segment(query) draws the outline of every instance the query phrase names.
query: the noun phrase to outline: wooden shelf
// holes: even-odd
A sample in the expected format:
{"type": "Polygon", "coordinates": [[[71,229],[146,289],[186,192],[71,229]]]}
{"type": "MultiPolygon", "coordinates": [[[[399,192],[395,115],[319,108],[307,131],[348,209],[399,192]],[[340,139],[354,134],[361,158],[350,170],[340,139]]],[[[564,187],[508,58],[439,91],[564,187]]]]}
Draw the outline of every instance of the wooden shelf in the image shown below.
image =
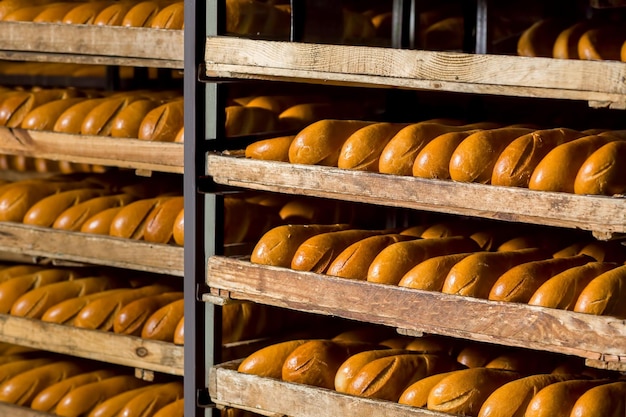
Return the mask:
{"type": "Polygon", "coordinates": [[[175,375],[183,375],[183,346],[179,346],[169,343],[144,339],[138,337],[122,335],[111,332],[84,329],[7,315],[0,315],[0,341],[78,357],[175,375]]]}
{"type": "Polygon", "coordinates": [[[626,198],[578,195],[566,193],[543,192],[513,187],[506,187],[380,174],[326,167],[263,161],[212,154],[207,156],[207,172],[216,183],[259,190],[345,200],[396,207],[400,207],[499,220],[581,229],[592,231],[597,238],[608,239],[613,235],[626,233],[626,198]]]}
{"type": "Polygon", "coordinates": [[[56,415],[40,411],[34,410],[30,408],[13,405],[14,404],[2,403],[0,401],[0,415],[4,416],[19,417],[53,417],[56,415]]]}
{"type": "Polygon", "coordinates": [[[181,143],[154,142],[135,139],[75,135],[45,131],[38,131],[0,127],[0,153],[11,154],[18,154],[55,160],[62,160],[79,163],[84,163],[135,169],[147,171],[178,173],[182,174],[184,170],[184,158],[183,147],[181,143]]]}
{"type": "Polygon", "coordinates": [[[114,26],[80,25],[22,22],[0,22],[0,37],[2,41],[0,48],[0,59],[39,61],[40,62],[55,62],[133,66],[146,66],[164,68],[183,68],[184,39],[182,30],[171,30],[114,26]]]}
{"type": "Polygon", "coordinates": [[[423,332],[479,341],[573,355],[596,361],[611,362],[626,370],[626,326],[622,319],[526,305],[527,304],[500,302],[345,279],[307,272],[299,272],[285,268],[269,267],[223,257],[213,256],[208,259],[207,281],[211,294],[236,299],[243,299],[270,305],[394,327],[406,334],[423,332]]]}
{"type": "Polygon", "coordinates": [[[92,234],[64,231],[48,228],[30,226],[18,223],[0,222],[0,251],[15,253],[37,257],[55,259],[149,272],[178,276],[182,277],[184,268],[184,252],[183,247],[173,245],[157,244],[141,241],[92,234]]]}
{"type": "Polygon", "coordinates": [[[216,77],[273,80],[351,86],[412,89],[562,99],[585,100],[595,107],[626,108],[626,63],[611,61],[590,61],[504,56],[394,49],[390,48],[263,41],[226,37],[209,37],[206,42],[205,56],[206,76],[211,78],[216,77]]]}
{"type": "Polygon", "coordinates": [[[423,417],[449,417],[449,414],[436,412],[421,408],[408,406],[388,401],[377,400],[353,396],[326,389],[240,373],[236,371],[239,362],[235,361],[215,366],[209,370],[209,393],[213,402],[219,407],[232,407],[251,411],[262,415],[274,417],[279,416],[320,417],[350,416],[423,417]]]}

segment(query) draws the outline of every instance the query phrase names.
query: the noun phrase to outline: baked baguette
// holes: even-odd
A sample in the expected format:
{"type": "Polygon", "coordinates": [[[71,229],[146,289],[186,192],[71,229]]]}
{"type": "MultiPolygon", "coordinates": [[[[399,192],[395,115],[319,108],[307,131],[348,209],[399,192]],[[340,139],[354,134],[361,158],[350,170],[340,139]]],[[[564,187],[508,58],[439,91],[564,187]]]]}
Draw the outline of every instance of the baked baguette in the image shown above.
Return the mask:
{"type": "Polygon", "coordinates": [[[172,197],[157,197],[159,198],[144,199],[135,201],[121,208],[112,220],[110,227],[109,234],[112,236],[139,240],[143,239],[147,223],[146,221],[152,211],[172,197]]]}
{"type": "Polygon", "coordinates": [[[238,367],[238,372],[256,375],[264,377],[280,379],[282,375],[282,368],[285,361],[290,354],[299,346],[309,341],[307,340],[291,340],[289,341],[277,343],[260,349],[251,354],[242,361],[238,367]]]}
{"type": "Polygon", "coordinates": [[[501,351],[498,347],[490,345],[474,344],[468,344],[459,351],[456,357],[458,363],[469,368],[484,367],[495,358],[500,355],[501,351]]]}
{"type": "Polygon", "coordinates": [[[146,115],[158,105],[158,103],[150,99],[140,99],[131,103],[120,111],[115,117],[112,122],[111,133],[111,137],[130,138],[138,138],[140,127],[142,122],[146,115]]]}
{"type": "MultiPolygon", "coordinates": [[[[126,95],[115,97],[109,97],[94,107],[85,115],[80,128],[80,133],[84,135],[91,135],[110,136],[113,126],[113,122],[122,110],[141,97],[134,95],[126,95]]],[[[71,108],[67,110],[72,111],[71,108]]]]}
{"type": "Polygon", "coordinates": [[[69,24],[93,24],[96,17],[102,10],[110,4],[108,1],[91,1],[87,3],[81,3],[69,11],[67,13],[63,18],[62,23],[69,24]]]}
{"type": "Polygon", "coordinates": [[[424,145],[417,155],[412,168],[412,175],[418,177],[436,179],[450,179],[450,161],[455,150],[465,138],[477,132],[477,130],[467,130],[465,131],[458,131],[445,133],[434,138],[424,145]]]}
{"type": "Polygon", "coordinates": [[[175,243],[180,246],[184,246],[184,207],[177,215],[174,221],[173,228],[173,238],[175,243]]]}
{"type": "Polygon", "coordinates": [[[154,18],[150,25],[152,28],[159,29],[165,29],[180,30],[184,28],[184,1],[176,2],[162,8],[154,18]]]}
{"type": "Polygon", "coordinates": [[[451,371],[449,372],[444,372],[424,377],[411,384],[403,391],[398,400],[398,403],[417,407],[426,408],[429,394],[432,389],[441,381],[446,377],[456,371],[451,371]]]}
{"type": "Polygon", "coordinates": [[[133,3],[124,1],[114,2],[116,3],[111,4],[100,11],[95,18],[93,24],[96,25],[117,26],[121,25],[124,17],[128,11],[132,7],[133,3]]]}
{"type": "Polygon", "coordinates": [[[135,417],[152,416],[160,409],[166,405],[183,398],[183,382],[175,381],[161,384],[156,384],[149,389],[139,394],[128,402],[119,412],[119,416],[130,417],[135,417]]]}
{"type": "Polygon", "coordinates": [[[30,182],[21,182],[13,184],[0,194],[0,221],[5,221],[22,222],[27,211],[36,203],[46,197],[63,190],[67,190],[73,188],[70,184],[65,183],[42,181],[34,181],[30,182]]]}
{"type": "Polygon", "coordinates": [[[572,257],[554,258],[528,262],[513,267],[500,276],[496,281],[491,289],[488,297],[490,300],[527,303],[538,288],[549,279],[555,275],[568,269],[583,265],[594,260],[594,259],[586,255],[577,255],[572,257]]]}
{"type": "Polygon", "coordinates": [[[43,357],[39,358],[19,359],[11,362],[0,364],[0,385],[11,379],[11,378],[24,372],[50,363],[52,362],[52,359],[43,357]]]}
{"type": "Polygon", "coordinates": [[[149,242],[158,243],[168,243],[172,240],[175,221],[177,216],[183,208],[184,200],[182,196],[178,197],[173,197],[153,209],[147,217],[145,223],[144,240],[149,242]]]}
{"type": "Polygon", "coordinates": [[[561,32],[555,41],[553,48],[552,57],[559,59],[579,59],[578,49],[578,45],[580,38],[587,30],[591,29],[592,25],[590,21],[585,20],[576,23],[561,32]]]}
{"type": "Polygon", "coordinates": [[[381,348],[379,349],[362,351],[351,356],[341,364],[335,376],[334,389],[338,392],[346,393],[353,379],[365,365],[379,358],[409,353],[404,349],[398,348],[387,349],[381,348]]]}
{"type": "Polygon", "coordinates": [[[607,25],[590,29],[581,36],[578,43],[578,55],[581,60],[611,60],[620,61],[621,57],[621,49],[623,44],[626,40],[626,33],[622,27],[607,25]]]}
{"type": "Polygon", "coordinates": [[[64,324],[73,324],[73,321],[76,316],[87,304],[96,299],[103,297],[107,297],[113,294],[120,294],[128,289],[125,288],[117,288],[72,298],[60,302],[48,308],[44,313],[41,318],[42,321],[64,324]]]}
{"type": "Polygon", "coordinates": [[[626,305],[623,301],[626,291],[626,264],[603,273],[593,279],[583,290],[578,298],[574,307],[574,311],[590,314],[601,315],[607,315],[619,317],[626,317],[626,305]]]}
{"type": "Polygon", "coordinates": [[[166,405],[161,408],[155,413],[154,413],[153,417],[184,417],[184,400],[185,399],[181,398],[166,405]]]}
{"type": "Polygon", "coordinates": [[[387,144],[406,124],[382,122],[372,124],[361,128],[347,137],[341,148],[338,160],[337,167],[344,169],[352,169],[365,171],[378,172],[379,169],[378,164],[382,151],[387,144]]]}
{"type": "Polygon", "coordinates": [[[176,327],[184,315],[184,299],[179,299],[168,304],[155,311],[146,321],[141,331],[141,337],[146,339],[159,340],[169,342],[173,342],[174,334],[176,327]]]}
{"type": "Polygon", "coordinates": [[[62,133],[77,134],[81,133],[81,128],[84,120],[91,110],[107,100],[104,98],[90,98],[92,99],[87,99],[71,106],[60,115],[53,126],[53,131],[62,133]]]}
{"type": "Polygon", "coordinates": [[[74,96],[69,89],[43,89],[41,90],[28,92],[22,91],[17,91],[7,96],[4,100],[0,101],[0,124],[9,127],[15,128],[19,127],[27,114],[38,106],[51,101],[66,98],[74,96]]]}
{"type": "Polygon", "coordinates": [[[67,98],[50,101],[32,109],[30,112],[25,115],[21,123],[21,128],[31,130],[52,130],[57,120],[61,115],[65,111],[73,105],[85,100],[85,98],[79,97],[75,97],[73,98],[67,98]]]}
{"type": "Polygon", "coordinates": [[[597,276],[618,266],[616,263],[590,262],[584,265],[568,269],[552,277],[537,289],[528,302],[529,305],[536,305],[545,307],[569,310],[573,310],[577,300],[585,287],[597,276]]]}
{"type": "Polygon", "coordinates": [[[155,1],[142,1],[135,4],[126,14],[122,22],[122,26],[131,27],[150,27],[152,21],[161,9],[159,2],[155,1]]]}
{"type": "Polygon", "coordinates": [[[580,396],[572,408],[571,417],[622,417],[626,412],[626,407],[624,397],[626,394],[626,381],[619,381],[598,386],[590,389],[580,396]]]}
{"type": "Polygon", "coordinates": [[[453,237],[411,240],[392,244],[381,251],[374,259],[369,267],[367,275],[367,281],[385,284],[397,285],[405,274],[416,265],[431,257],[455,253],[473,252],[479,250],[478,246],[475,241],[469,238],[458,236],[453,237]]]}
{"type": "Polygon", "coordinates": [[[277,161],[284,162],[289,162],[289,148],[295,137],[295,135],[289,135],[256,141],[246,147],[245,152],[245,156],[252,159],[277,161]]]}
{"type": "Polygon", "coordinates": [[[552,57],[555,43],[561,32],[568,27],[568,22],[555,19],[544,19],[535,23],[523,32],[518,41],[517,46],[518,55],[530,57],[552,57]]]}
{"type": "Polygon", "coordinates": [[[403,275],[398,285],[404,287],[430,291],[441,291],[443,287],[446,278],[449,272],[454,265],[472,253],[472,252],[461,253],[437,256],[432,257],[421,262],[416,265],[403,275]]]}
{"type": "Polygon", "coordinates": [[[576,379],[558,382],[549,385],[539,391],[533,396],[526,409],[524,417],[570,417],[573,408],[578,398],[588,390],[599,385],[605,384],[609,382],[608,380],[597,380],[576,379]]]}
{"type": "Polygon", "coordinates": [[[267,109],[258,107],[236,106],[225,106],[225,133],[227,137],[233,137],[246,135],[250,135],[256,133],[271,132],[275,130],[277,122],[275,113],[267,109]]]}
{"type": "Polygon", "coordinates": [[[118,213],[122,210],[122,206],[106,209],[96,214],[95,214],[86,220],[81,227],[80,231],[84,233],[90,233],[94,234],[107,235],[110,233],[111,225],[118,213]]]}
{"type": "Polygon", "coordinates": [[[117,417],[120,410],[131,400],[141,393],[151,389],[151,385],[145,385],[138,388],[124,390],[118,393],[114,393],[106,399],[105,399],[97,405],[92,408],[87,417],[117,417]]]}
{"type": "Polygon", "coordinates": [[[184,345],[184,327],[185,329],[184,320],[184,315],[179,321],[175,329],[173,339],[173,343],[177,345],[184,345]]]}
{"type": "Polygon", "coordinates": [[[58,215],[52,226],[56,229],[72,231],[79,231],[85,222],[96,214],[110,208],[123,206],[132,202],[136,199],[128,194],[118,194],[116,195],[108,195],[91,198],[76,204],[66,209],[58,215]]]}
{"type": "Polygon", "coordinates": [[[184,101],[181,99],[176,99],[161,105],[149,111],[140,123],[137,139],[164,142],[173,142],[179,130],[183,127],[184,111],[184,101]]]}
{"type": "Polygon", "coordinates": [[[113,331],[117,333],[133,335],[139,335],[146,320],[158,309],[172,302],[183,298],[183,292],[172,292],[143,297],[132,301],[122,308],[115,316],[113,323],[113,331]]]}
{"type": "Polygon", "coordinates": [[[626,141],[621,140],[608,143],[602,146],[590,155],[584,162],[577,173],[574,182],[574,193],[579,194],[614,195],[626,193],[626,141]]]}
{"type": "Polygon", "coordinates": [[[67,209],[87,200],[101,196],[104,192],[104,190],[93,188],[79,188],[81,189],[69,190],[45,197],[30,207],[30,209],[24,214],[23,223],[29,225],[45,227],[51,227],[59,216],[67,209]]]}
{"type": "Polygon", "coordinates": [[[445,280],[442,289],[443,293],[460,295],[481,298],[487,298],[494,284],[501,275],[514,266],[524,263],[546,258],[545,251],[538,249],[533,248],[512,251],[500,252],[478,252],[463,259],[453,266],[445,280]]]}

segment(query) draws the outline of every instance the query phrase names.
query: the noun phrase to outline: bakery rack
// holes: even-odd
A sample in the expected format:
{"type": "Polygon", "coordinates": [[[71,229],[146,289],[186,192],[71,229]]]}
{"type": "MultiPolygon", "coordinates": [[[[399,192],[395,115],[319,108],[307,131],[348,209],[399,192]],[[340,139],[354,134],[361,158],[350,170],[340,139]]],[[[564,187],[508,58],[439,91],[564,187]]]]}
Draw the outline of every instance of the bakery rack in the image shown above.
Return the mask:
{"type": "MultiPolygon", "coordinates": [[[[623,320],[585,315],[512,303],[502,303],[348,280],[317,274],[251,264],[248,260],[225,257],[213,227],[222,218],[220,190],[247,189],[310,196],[466,216],[590,231],[598,240],[621,239],[626,231],[626,200],[623,196],[607,197],[534,192],[530,190],[392,176],[326,167],[249,160],[222,151],[229,148],[221,131],[224,85],[233,82],[284,82],[397,90],[419,90],[585,102],[590,108],[626,109],[626,64],[618,62],[596,62],[496,55],[489,53],[487,16],[492,2],[481,0],[466,3],[472,5],[475,31],[465,52],[436,52],[410,49],[408,21],[402,15],[416,6],[414,1],[393,0],[394,22],[402,24],[393,34],[393,48],[298,42],[298,17],[292,17],[292,39],[287,41],[224,36],[223,20],[217,19],[224,6],[224,1],[208,0],[194,6],[195,19],[186,19],[186,29],[195,32],[195,40],[187,42],[186,65],[192,65],[194,79],[186,78],[187,98],[196,110],[186,118],[186,131],[191,126],[195,140],[186,144],[186,206],[196,203],[192,222],[206,226],[190,238],[198,250],[186,253],[186,291],[199,302],[186,304],[186,315],[195,313],[196,324],[186,332],[195,332],[193,346],[186,346],[186,358],[197,373],[185,373],[186,398],[197,398],[197,404],[186,404],[186,416],[204,415],[210,407],[247,409],[266,416],[403,415],[438,417],[444,414],[422,409],[411,409],[389,402],[349,397],[332,391],[236,373],[237,362],[221,363],[210,321],[220,316],[217,305],[234,300],[248,300],[281,307],[391,326],[404,335],[431,333],[578,356],[592,367],[626,371],[626,329],[623,320]]],[[[624,7],[624,1],[590,0],[591,7],[624,7]]],[[[331,7],[321,1],[291,1],[295,11],[307,6],[331,7]]]]}

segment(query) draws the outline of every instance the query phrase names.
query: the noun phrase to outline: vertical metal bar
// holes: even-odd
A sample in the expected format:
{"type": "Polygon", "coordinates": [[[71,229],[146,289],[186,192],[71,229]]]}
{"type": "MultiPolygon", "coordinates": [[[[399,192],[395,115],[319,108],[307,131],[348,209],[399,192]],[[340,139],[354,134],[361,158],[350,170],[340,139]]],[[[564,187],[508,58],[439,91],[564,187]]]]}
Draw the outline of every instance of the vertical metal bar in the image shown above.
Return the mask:
{"type": "Polygon", "coordinates": [[[485,54],[490,51],[491,35],[489,28],[489,0],[476,0],[475,7],[475,53],[480,54],[485,54]]]}
{"type": "Polygon", "coordinates": [[[406,48],[409,46],[408,35],[408,23],[411,12],[411,0],[393,0],[392,19],[392,26],[391,43],[393,48],[406,48]]]}

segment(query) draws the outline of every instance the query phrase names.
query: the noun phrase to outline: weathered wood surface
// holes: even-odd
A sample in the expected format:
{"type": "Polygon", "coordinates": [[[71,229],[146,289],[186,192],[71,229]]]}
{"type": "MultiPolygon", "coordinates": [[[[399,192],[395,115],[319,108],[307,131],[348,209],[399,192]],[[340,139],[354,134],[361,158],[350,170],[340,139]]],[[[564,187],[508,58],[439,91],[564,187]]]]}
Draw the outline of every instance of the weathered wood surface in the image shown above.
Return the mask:
{"type": "Polygon", "coordinates": [[[358,397],[339,393],[335,391],[306,385],[286,382],[274,379],[239,373],[235,370],[239,362],[230,362],[211,368],[209,372],[209,391],[211,398],[218,406],[244,409],[267,416],[329,417],[346,416],[425,417],[445,417],[450,415],[420,408],[403,405],[397,403],[358,397]]]}
{"type": "Polygon", "coordinates": [[[601,102],[624,102],[626,93],[626,64],[619,62],[570,60],[470,54],[397,49],[376,47],[351,46],[252,40],[229,37],[208,37],[205,52],[206,76],[214,77],[252,78],[378,87],[390,87],[519,96],[585,100],[601,102]]]}
{"type": "Polygon", "coordinates": [[[163,172],[184,173],[184,156],[182,144],[178,143],[155,142],[133,139],[75,135],[45,131],[38,131],[0,127],[0,153],[18,154],[55,160],[64,160],[72,162],[103,165],[163,172]]]}
{"type": "Polygon", "coordinates": [[[0,403],[0,416],[15,417],[53,417],[56,415],[40,411],[34,410],[30,408],[18,406],[12,404],[4,403],[0,403]]]}
{"type": "Polygon", "coordinates": [[[184,365],[183,347],[169,343],[144,339],[138,337],[122,335],[111,332],[84,329],[7,315],[0,315],[0,341],[93,360],[101,361],[176,375],[183,375],[184,365]]]}
{"type": "Polygon", "coordinates": [[[129,64],[134,62],[140,66],[152,65],[165,68],[182,68],[184,56],[184,38],[182,30],[171,30],[114,26],[57,24],[51,23],[11,22],[1,22],[0,26],[1,50],[5,51],[6,56],[10,57],[12,53],[28,55],[29,60],[40,60],[47,61],[46,53],[55,54],[58,62],[76,62],[76,57],[82,57],[81,63],[102,64],[129,64]]]}
{"type": "Polygon", "coordinates": [[[157,244],[129,239],[83,233],[62,231],[50,228],[37,227],[16,223],[0,222],[0,251],[5,251],[11,253],[19,253],[38,257],[88,263],[155,273],[174,275],[182,277],[184,268],[184,248],[175,245],[157,244]]]}
{"type": "Polygon", "coordinates": [[[473,298],[345,279],[312,273],[293,271],[289,269],[256,265],[248,262],[213,256],[209,258],[207,270],[207,285],[220,295],[314,313],[337,316],[360,321],[381,324],[398,328],[512,346],[576,355],[588,359],[613,361],[626,360],[626,325],[623,319],[590,315],[517,303],[497,302],[473,298]]]}
{"type": "Polygon", "coordinates": [[[566,193],[543,192],[513,187],[506,187],[380,174],[334,168],[262,161],[209,154],[207,158],[207,173],[217,183],[239,187],[293,194],[297,194],[400,207],[501,220],[590,230],[602,235],[626,232],[626,199],[601,196],[585,196],[566,193]]]}

